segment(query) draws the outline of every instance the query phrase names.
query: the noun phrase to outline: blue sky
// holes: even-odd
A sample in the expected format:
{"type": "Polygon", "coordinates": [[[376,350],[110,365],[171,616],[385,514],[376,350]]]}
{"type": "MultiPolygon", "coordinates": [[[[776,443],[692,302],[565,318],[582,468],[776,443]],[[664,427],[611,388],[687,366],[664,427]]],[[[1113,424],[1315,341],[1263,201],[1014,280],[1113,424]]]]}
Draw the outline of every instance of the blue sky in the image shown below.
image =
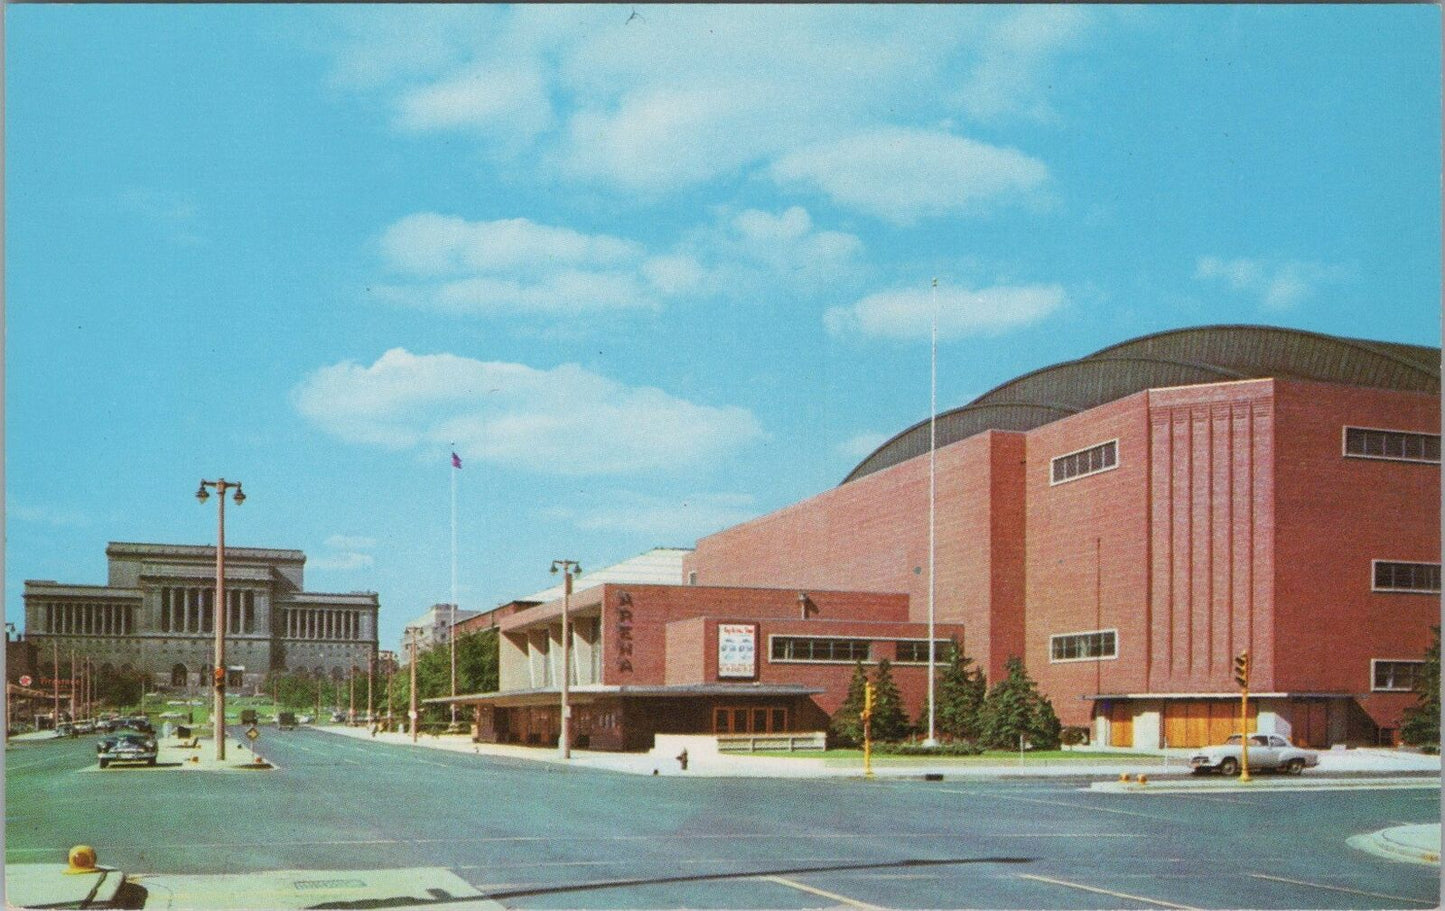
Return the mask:
{"type": "Polygon", "coordinates": [[[474,610],[547,586],[554,557],[599,567],[658,545],[677,545],[828,489],[885,438],[928,415],[930,279],[939,279],[939,404],[950,408],[1022,373],[1152,331],[1208,323],[1260,323],[1425,345],[1440,342],[1440,11],[1437,6],[957,7],[565,7],[41,6],[6,7],[5,591],[7,620],[21,621],[24,578],[103,584],[107,540],[213,543],[216,507],[192,499],[200,477],[242,479],[249,499],[228,514],[228,544],[304,549],[310,590],[380,592],[383,647],[394,647],[405,622],[450,595],[449,455],[459,451],[460,603],[474,610]]]}

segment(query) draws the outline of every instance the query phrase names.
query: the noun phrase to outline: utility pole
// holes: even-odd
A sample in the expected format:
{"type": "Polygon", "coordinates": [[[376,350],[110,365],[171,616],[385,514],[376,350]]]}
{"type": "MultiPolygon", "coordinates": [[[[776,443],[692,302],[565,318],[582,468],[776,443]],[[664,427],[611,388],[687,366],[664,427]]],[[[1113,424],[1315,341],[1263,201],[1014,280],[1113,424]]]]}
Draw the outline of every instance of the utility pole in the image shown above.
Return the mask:
{"type": "Polygon", "coordinates": [[[58,640],[52,640],[52,677],[54,702],[53,709],[53,729],[58,732],[60,707],[59,684],[58,640]]]}
{"type": "Polygon", "coordinates": [[[373,651],[368,654],[367,679],[367,699],[366,714],[368,723],[374,723],[373,679],[374,673],[374,664],[375,656],[373,651]]]}
{"type": "Polygon", "coordinates": [[[407,629],[409,634],[410,670],[410,683],[409,690],[410,702],[409,715],[411,736],[414,743],[418,740],[418,718],[416,680],[417,645],[416,640],[416,628],[412,627],[407,629]]]}
{"type": "Polygon", "coordinates": [[[72,722],[77,721],[76,706],[76,691],[77,687],[76,670],[76,659],[74,647],[70,651],[69,675],[70,715],[72,722]]]}

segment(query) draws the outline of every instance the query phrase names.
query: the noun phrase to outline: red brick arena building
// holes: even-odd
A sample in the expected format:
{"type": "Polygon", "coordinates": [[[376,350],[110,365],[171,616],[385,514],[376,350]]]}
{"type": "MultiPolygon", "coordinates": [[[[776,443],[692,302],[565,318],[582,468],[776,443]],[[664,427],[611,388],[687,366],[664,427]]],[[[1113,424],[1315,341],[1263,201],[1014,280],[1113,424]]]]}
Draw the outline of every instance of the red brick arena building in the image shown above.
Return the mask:
{"type": "MultiPolygon", "coordinates": [[[[937,418],[935,596],[940,639],[956,638],[994,681],[1010,657],[1020,655],[1065,724],[1092,726],[1095,742],[1134,747],[1192,746],[1220,739],[1238,725],[1232,658],[1249,651],[1255,725],[1313,746],[1393,741],[1440,610],[1440,349],[1249,326],[1189,328],[1143,337],[1019,377],[937,418]]],[[[929,423],[925,420],[883,444],[833,490],[702,539],[684,562],[683,586],[607,586],[581,595],[578,643],[597,685],[599,711],[622,732],[593,740],[595,746],[642,748],[652,732],[729,732],[737,722],[817,730],[842,699],[854,660],[927,656],[929,423]],[[741,682],[719,673],[720,626],[751,629],[756,651],[753,677],[741,682]],[[871,641],[869,648],[814,644],[799,662],[789,640],[871,641]],[[634,623],[624,638],[617,618],[629,599],[634,623]],[[797,610],[800,592],[823,608],[816,617],[797,610]],[[629,671],[620,670],[623,647],[633,652],[629,671]]],[[[486,739],[555,740],[555,687],[543,669],[561,604],[553,601],[502,619],[502,692],[487,698],[486,739]],[[531,703],[538,713],[521,728],[498,729],[490,708],[531,703]]],[[[899,675],[909,712],[918,713],[927,679],[916,662],[899,675]]]]}

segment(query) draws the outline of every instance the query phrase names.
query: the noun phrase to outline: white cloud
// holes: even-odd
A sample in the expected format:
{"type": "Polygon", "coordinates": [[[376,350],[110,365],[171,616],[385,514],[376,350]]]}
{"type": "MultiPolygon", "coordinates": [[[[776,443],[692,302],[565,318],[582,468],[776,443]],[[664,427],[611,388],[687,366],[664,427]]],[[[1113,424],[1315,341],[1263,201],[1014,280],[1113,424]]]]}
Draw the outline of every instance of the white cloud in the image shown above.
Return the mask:
{"type": "Polygon", "coordinates": [[[651,6],[634,20],[626,7],[523,6],[473,12],[437,8],[378,13],[369,32],[360,14],[348,15],[334,58],[333,82],[381,96],[402,130],[472,130],[480,146],[523,162],[543,180],[560,177],[647,196],[742,174],[798,151],[898,124],[932,124],[960,115],[988,119],[1048,116],[1053,73],[1100,13],[1073,8],[1010,10],[921,5],[907,7],[651,6]]]}
{"type": "Polygon", "coordinates": [[[324,543],[327,548],[346,550],[370,550],[376,547],[376,539],[362,536],[348,536],[339,534],[328,537],[324,543]]]}
{"type": "Polygon", "coordinates": [[[370,554],[347,551],[308,556],[308,568],[320,570],[343,571],[352,571],[370,568],[374,565],[374,557],[370,554]]]}
{"type": "MultiPolygon", "coordinates": [[[[981,335],[994,335],[1040,321],[1060,309],[1068,301],[1063,287],[1057,284],[1044,285],[998,286],[976,290],[957,288],[940,288],[937,292],[938,333],[941,340],[981,335]]],[[[929,338],[931,330],[934,302],[932,290],[909,288],[871,294],[851,306],[829,309],[824,316],[825,327],[835,335],[860,334],[866,336],[900,339],[929,338]]]]}
{"type": "Polygon", "coordinates": [[[972,116],[986,121],[1012,115],[1038,120],[1053,120],[1056,115],[1048,100],[1046,76],[1052,69],[1053,58],[1076,46],[1089,26],[1092,13],[1075,6],[1059,5],[1041,5],[1018,8],[988,29],[975,65],[956,97],[957,103],[972,116]]]}
{"type": "Polygon", "coordinates": [[[656,540],[686,542],[754,518],[758,514],[752,495],[728,493],[704,493],[675,497],[665,497],[629,492],[610,494],[607,503],[554,511],[556,516],[570,522],[580,530],[646,535],[656,540]]]}
{"type": "Polygon", "coordinates": [[[380,244],[388,264],[396,270],[424,276],[470,272],[520,272],[533,274],[553,268],[556,264],[606,266],[638,258],[642,248],[633,242],[603,234],[586,235],[569,228],[536,224],[524,217],[471,223],[462,218],[434,213],[418,213],[404,217],[386,229],[380,244]]]}
{"type": "Polygon", "coordinates": [[[401,280],[372,283],[371,294],[399,305],[464,315],[553,314],[659,309],[667,300],[683,296],[747,296],[783,282],[796,292],[844,282],[858,270],[863,244],[854,234],[816,228],[807,210],[796,206],[781,212],[719,210],[716,221],[693,230],[668,251],[653,253],[637,242],[606,234],[590,234],[519,218],[479,222],[431,212],[408,215],[385,229],[379,243],[383,264],[401,280]]]}
{"type": "Polygon", "coordinates": [[[1257,297],[1265,309],[1278,310],[1289,309],[1314,295],[1319,286],[1347,281],[1353,276],[1353,271],[1347,267],[1304,261],[1288,261],[1276,262],[1247,258],[1225,259],[1212,256],[1199,257],[1194,275],[1195,279],[1223,281],[1231,290],[1257,297]]]}
{"type": "Polygon", "coordinates": [[[784,185],[804,184],[820,190],[841,205],[857,208],[893,222],[908,224],[920,218],[959,212],[975,212],[1000,199],[1013,199],[1040,189],[1049,178],[1048,168],[1040,161],[1014,149],[999,147],[943,132],[889,127],[859,133],[842,139],[793,151],[779,159],[771,168],[772,177],[784,185]]]}
{"type": "Polygon", "coordinates": [[[739,407],[699,405],[650,387],[629,387],[573,364],[542,371],[522,364],[480,361],[449,354],[417,355],[400,348],[389,350],[368,367],[348,361],[315,370],[292,391],[293,404],[300,414],[318,427],[346,441],[395,449],[440,450],[454,441],[463,458],[477,458],[528,471],[564,475],[592,475],[667,470],[701,465],[722,458],[764,436],[752,413],[739,407]]]}
{"type": "Polygon", "coordinates": [[[643,248],[634,242],[604,234],[588,235],[568,228],[542,225],[521,218],[479,222],[433,213],[419,213],[402,218],[384,231],[380,243],[383,260],[391,269],[416,280],[409,284],[380,283],[373,292],[395,303],[463,314],[566,313],[658,307],[657,295],[677,286],[675,270],[648,266],[643,248]]]}
{"type": "Polygon", "coordinates": [[[860,460],[870,455],[891,438],[888,434],[870,432],[857,435],[842,443],[837,446],[837,451],[842,455],[856,460],[860,460]]]}
{"type": "Polygon", "coordinates": [[[435,83],[408,90],[398,100],[398,123],[407,130],[419,131],[449,129],[506,130],[518,139],[529,140],[552,125],[553,113],[544,78],[536,69],[526,66],[512,68],[474,67],[435,83]]]}

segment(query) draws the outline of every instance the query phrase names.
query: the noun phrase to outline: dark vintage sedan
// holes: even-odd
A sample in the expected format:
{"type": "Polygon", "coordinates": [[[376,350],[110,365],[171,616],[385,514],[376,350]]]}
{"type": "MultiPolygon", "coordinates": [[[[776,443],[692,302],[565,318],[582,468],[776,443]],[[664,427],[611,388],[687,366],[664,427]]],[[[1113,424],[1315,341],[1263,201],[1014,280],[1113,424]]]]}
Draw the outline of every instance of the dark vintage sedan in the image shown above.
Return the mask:
{"type": "Polygon", "coordinates": [[[97,743],[98,765],[103,769],[114,762],[139,762],[151,766],[157,765],[157,743],[153,737],[139,732],[126,731],[104,738],[97,743]]]}

